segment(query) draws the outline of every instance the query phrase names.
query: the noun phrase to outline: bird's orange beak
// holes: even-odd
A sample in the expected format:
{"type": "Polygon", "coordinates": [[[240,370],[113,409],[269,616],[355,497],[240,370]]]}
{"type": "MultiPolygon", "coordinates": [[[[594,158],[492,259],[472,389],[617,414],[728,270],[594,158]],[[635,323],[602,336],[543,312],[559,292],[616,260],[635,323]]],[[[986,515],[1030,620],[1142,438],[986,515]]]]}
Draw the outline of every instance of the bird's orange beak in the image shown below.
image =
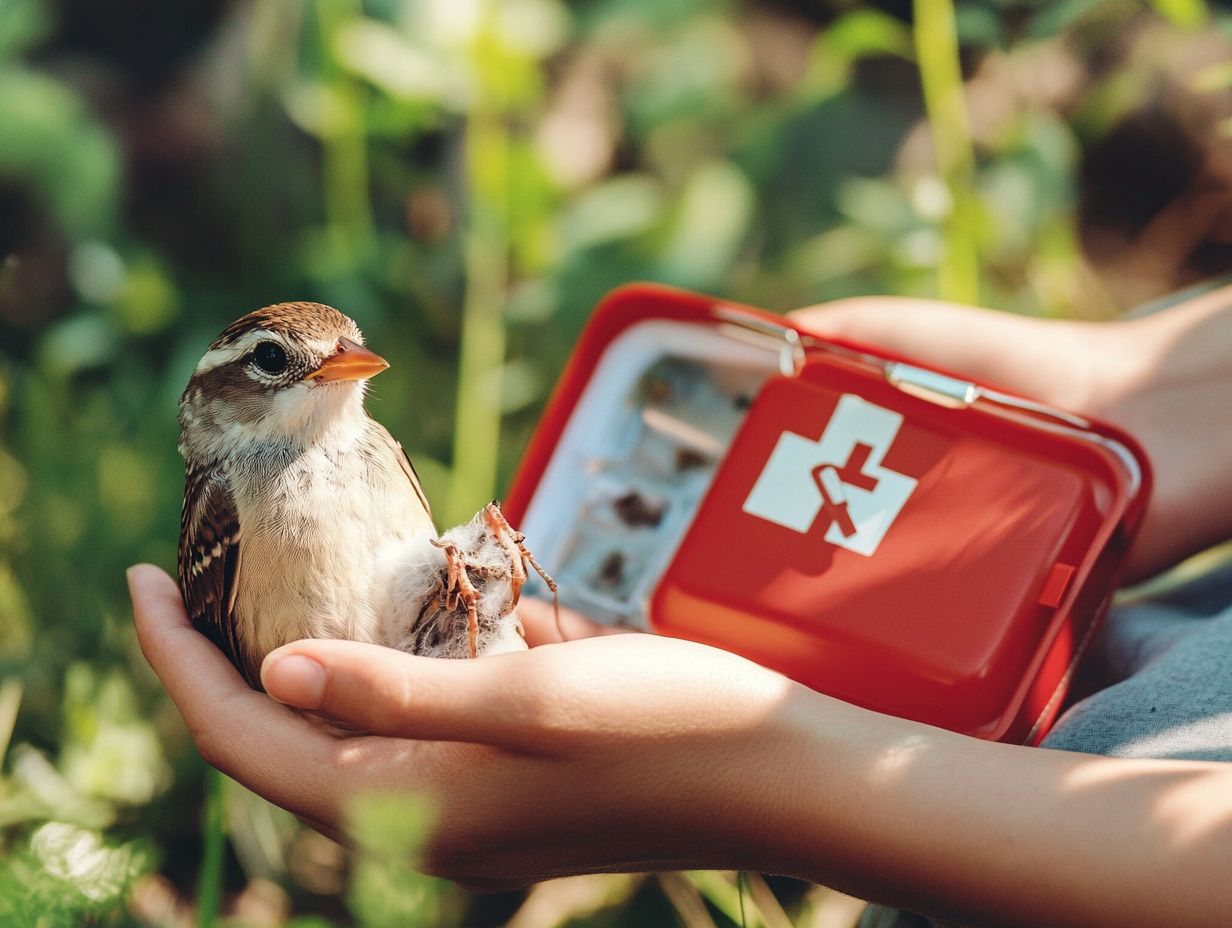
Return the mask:
{"type": "Polygon", "coordinates": [[[339,339],[337,351],[323,362],[316,370],[305,376],[304,380],[320,382],[351,381],[365,380],[388,368],[388,362],[374,352],[354,341],[344,337],[339,339]]]}

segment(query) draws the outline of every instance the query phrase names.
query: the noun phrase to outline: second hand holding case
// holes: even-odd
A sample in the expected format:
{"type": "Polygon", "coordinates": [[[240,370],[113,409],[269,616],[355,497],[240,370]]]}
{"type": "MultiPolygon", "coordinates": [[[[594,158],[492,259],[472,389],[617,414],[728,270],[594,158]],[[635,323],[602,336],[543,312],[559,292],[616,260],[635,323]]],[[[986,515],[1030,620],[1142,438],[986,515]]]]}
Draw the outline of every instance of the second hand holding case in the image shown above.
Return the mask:
{"type": "Polygon", "coordinates": [[[1037,743],[1056,716],[1076,665],[1111,596],[1150,487],[1145,458],[1130,438],[1108,426],[860,346],[824,340],[766,313],[663,287],[635,284],[612,293],[593,314],[536,433],[505,506],[560,584],[562,602],[599,619],[700,641],[744,655],[823,692],[872,709],[990,739],[1037,743]]]}

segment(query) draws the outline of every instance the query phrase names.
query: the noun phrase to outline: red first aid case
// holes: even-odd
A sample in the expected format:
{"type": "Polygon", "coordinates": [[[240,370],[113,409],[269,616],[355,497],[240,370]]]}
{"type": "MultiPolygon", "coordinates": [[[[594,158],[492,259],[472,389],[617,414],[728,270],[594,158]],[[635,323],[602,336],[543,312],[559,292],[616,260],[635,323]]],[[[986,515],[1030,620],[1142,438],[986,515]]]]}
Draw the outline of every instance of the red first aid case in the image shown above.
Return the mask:
{"type": "Polygon", "coordinates": [[[865,346],[820,338],[775,315],[708,297],[653,285],[631,285],[611,293],[595,311],[547,407],[507,498],[506,509],[559,584],[562,602],[598,619],[703,642],[744,655],[824,693],[868,708],[988,739],[1037,744],[1057,715],[1072,674],[1110,599],[1150,489],[1149,465],[1134,440],[1112,427],[865,346]]]}

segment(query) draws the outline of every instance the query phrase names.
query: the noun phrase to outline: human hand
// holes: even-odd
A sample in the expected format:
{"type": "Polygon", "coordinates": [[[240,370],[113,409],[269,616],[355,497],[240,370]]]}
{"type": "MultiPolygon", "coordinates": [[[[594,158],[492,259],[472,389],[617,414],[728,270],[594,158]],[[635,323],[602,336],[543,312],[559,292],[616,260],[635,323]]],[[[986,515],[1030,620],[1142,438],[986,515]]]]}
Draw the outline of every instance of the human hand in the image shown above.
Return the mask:
{"type": "Polygon", "coordinates": [[[221,652],[189,624],[175,583],[159,569],[143,564],[129,574],[139,640],[208,762],[326,833],[345,839],[345,806],[368,790],[428,799],[437,810],[419,866],[473,889],[494,890],[563,874],[705,867],[740,868],[801,876],[862,896],[965,922],[1068,926],[1214,924],[1232,905],[1226,876],[1232,806],[1229,764],[1099,758],[988,743],[866,711],[808,691],[735,656],[691,643],[648,635],[595,637],[471,660],[430,659],[346,641],[299,641],[267,657],[263,683],[278,698],[375,733],[337,739],[295,710],[249,688],[221,652]],[[1074,879],[1057,880],[1058,847],[1074,879]]]}
{"type": "Polygon", "coordinates": [[[1126,339],[1123,324],[1041,319],[933,300],[892,297],[860,297],[809,307],[790,314],[795,323],[814,333],[878,347],[986,383],[995,385],[1070,411],[1100,417],[1108,415],[1117,400],[1126,339]]]}
{"type": "MultiPolygon", "coordinates": [[[[767,788],[766,769],[790,770],[797,763],[791,732],[797,707],[821,697],[735,655],[680,640],[635,634],[595,637],[467,661],[419,658],[381,647],[337,640],[296,641],[267,656],[261,677],[269,695],[251,690],[220,651],[190,625],[175,583],[162,571],[144,564],[129,572],[140,646],[178,707],[202,756],[220,770],[328,834],[344,837],[347,800],[370,790],[425,797],[438,813],[424,849],[423,869],[481,889],[499,888],[568,873],[713,867],[781,868],[768,844],[779,831],[767,825],[790,810],[779,793],[767,788]],[[315,712],[372,734],[337,739],[288,706],[315,712]]],[[[550,611],[529,609],[527,625],[533,637],[549,637],[550,611]]],[[[569,614],[567,629],[584,620],[569,614]]]]}
{"type": "Polygon", "coordinates": [[[1107,323],[1036,319],[934,301],[886,297],[857,298],[804,309],[792,314],[796,323],[817,334],[871,345],[1122,427],[1144,446],[1153,467],[1154,485],[1146,516],[1128,563],[1130,578],[1145,577],[1232,535],[1232,481],[1224,463],[1232,453],[1232,434],[1225,428],[1227,397],[1232,389],[1232,288],[1222,288],[1150,317],[1107,323]]]}

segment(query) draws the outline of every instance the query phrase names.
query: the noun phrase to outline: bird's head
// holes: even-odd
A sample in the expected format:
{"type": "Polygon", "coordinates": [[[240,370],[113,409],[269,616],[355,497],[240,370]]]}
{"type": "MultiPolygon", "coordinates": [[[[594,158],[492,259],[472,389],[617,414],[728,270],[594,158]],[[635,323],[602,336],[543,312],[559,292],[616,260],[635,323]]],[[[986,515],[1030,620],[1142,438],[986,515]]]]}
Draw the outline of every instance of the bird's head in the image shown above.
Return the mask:
{"type": "Polygon", "coordinates": [[[216,461],[253,448],[279,446],[292,449],[308,445],[331,429],[362,423],[365,381],[389,366],[386,361],[363,345],[363,336],[353,320],[328,305],[296,301],[266,307],[237,319],[215,339],[199,362],[180,400],[181,452],[189,462],[216,461]]]}

